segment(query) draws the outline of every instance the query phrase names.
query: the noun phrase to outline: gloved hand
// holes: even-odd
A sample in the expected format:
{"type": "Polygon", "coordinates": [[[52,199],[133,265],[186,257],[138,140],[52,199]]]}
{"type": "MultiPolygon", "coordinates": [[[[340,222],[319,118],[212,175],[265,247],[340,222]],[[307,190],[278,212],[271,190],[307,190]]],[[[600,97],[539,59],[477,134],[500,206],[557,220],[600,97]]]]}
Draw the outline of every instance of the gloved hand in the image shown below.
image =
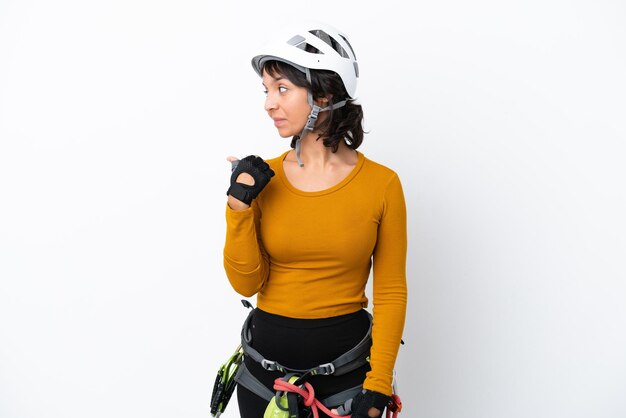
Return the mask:
{"type": "Polygon", "coordinates": [[[275,174],[274,172],[264,160],[258,156],[250,155],[238,161],[237,165],[233,170],[231,177],[231,184],[226,194],[231,196],[249,205],[255,197],[256,198],[263,188],[268,184],[270,180],[275,174]],[[248,173],[254,180],[254,185],[249,185],[237,182],[238,176],[243,173],[248,173]]]}
{"type": "Polygon", "coordinates": [[[385,408],[389,404],[390,397],[381,393],[364,389],[352,399],[347,401],[342,407],[337,408],[338,415],[345,415],[351,412],[351,418],[380,418],[385,408]],[[371,408],[376,408],[379,412],[375,415],[370,415],[369,412],[371,408]]]}

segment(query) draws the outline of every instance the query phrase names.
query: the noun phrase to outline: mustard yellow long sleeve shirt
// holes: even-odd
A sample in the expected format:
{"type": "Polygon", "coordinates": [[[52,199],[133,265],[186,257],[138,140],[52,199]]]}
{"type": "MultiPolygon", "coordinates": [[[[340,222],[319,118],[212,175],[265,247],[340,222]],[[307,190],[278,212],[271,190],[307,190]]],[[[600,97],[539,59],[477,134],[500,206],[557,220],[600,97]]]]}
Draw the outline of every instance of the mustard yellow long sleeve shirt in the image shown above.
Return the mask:
{"type": "Polygon", "coordinates": [[[257,294],[257,306],[264,311],[293,318],[323,318],[352,313],[368,306],[365,288],[373,265],[373,344],[370,357],[371,370],[366,377],[364,388],[390,395],[393,370],[403,331],[407,298],[406,269],[407,236],[406,231],[406,208],[401,182],[394,171],[365,157],[359,151],[357,165],[345,179],[333,187],[322,191],[306,192],[293,188],[282,169],[286,152],[277,158],[267,161],[276,174],[247,210],[238,211],[226,208],[227,231],[224,252],[224,266],[231,285],[240,294],[247,297],[257,294]]]}

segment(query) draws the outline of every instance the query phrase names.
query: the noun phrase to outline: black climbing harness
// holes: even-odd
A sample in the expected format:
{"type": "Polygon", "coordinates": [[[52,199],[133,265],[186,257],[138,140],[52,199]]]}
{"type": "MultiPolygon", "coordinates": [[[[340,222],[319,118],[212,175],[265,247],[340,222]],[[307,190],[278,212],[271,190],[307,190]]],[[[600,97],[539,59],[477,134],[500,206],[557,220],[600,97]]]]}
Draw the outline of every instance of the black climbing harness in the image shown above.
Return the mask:
{"type": "MultiPolygon", "coordinates": [[[[268,359],[251,347],[252,339],[250,324],[254,311],[252,304],[246,300],[242,300],[242,304],[251,310],[243,324],[241,332],[241,343],[233,355],[220,369],[214,386],[211,402],[211,413],[213,417],[217,417],[224,411],[236,384],[240,384],[247,389],[269,402],[268,409],[273,408],[284,411],[286,417],[297,417],[301,418],[310,415],[302,405],[296,393],[285,393],[279,390],[275,392],[269,389],[254,376],[250,372],[243,361],[244,356],[256,361],[267,371],[278,371],[286,374],[281,380],[287,381],[296,385],[303,383],[306,377],[317,375],[329,375],[340,376],[350,372],[368,363],[370,351],[372,344],[372,317],[368,311],[369,325],[367,333],[355,347],[330,362],[318,365],[308,369],[297,369],[281,364],[276,359],[268,359]]],[[[353,398],[362,390],[362,385],[359,385],[318,401],[326,408],[340,408],[347,401],[353,398]]]]}

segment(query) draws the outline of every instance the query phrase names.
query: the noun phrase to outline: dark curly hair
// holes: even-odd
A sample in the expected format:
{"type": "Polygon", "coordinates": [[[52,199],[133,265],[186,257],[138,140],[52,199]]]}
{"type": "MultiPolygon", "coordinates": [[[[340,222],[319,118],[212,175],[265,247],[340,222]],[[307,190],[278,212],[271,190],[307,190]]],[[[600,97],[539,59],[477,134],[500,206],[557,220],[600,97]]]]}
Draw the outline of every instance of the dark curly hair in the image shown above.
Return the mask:
{"type": "MultiPolygon", "coordinates": [[[[324,70],[310,70],[311,76],[311,83],[308,82],[304,73],[291,65],[281,61],[271,60],[264,63],[262,70],[274,77],[279,75],[285,77],[298,87],[303,87],[310,91],[314,99],[319,99],[331,96],[334,103],[347,100],[345,105],[336,109],[330,108],[327,118],[316,127],[320,134],[319,138],[323,137],[324,146],[331,148],[333,152],[337,152],[339,145],[342,140],[350,149],[357,149],[363,141],[364,131],[362,126],[363,116],[362,106],[354,102],[354,100],[349,98],[342,81],[338,74],[332,71],[324,70]]],[[[299,136],[293,136],[290,147],[295,148],[295,144],[299,136]]]]}

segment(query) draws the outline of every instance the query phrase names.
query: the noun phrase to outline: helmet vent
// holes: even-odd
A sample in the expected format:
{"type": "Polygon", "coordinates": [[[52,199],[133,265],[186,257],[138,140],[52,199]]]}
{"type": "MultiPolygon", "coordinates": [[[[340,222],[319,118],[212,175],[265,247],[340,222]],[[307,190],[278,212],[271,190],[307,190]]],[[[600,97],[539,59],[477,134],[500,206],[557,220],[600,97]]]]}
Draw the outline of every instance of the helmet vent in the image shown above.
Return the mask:
{"type": "Polygon", "coordinates": [[[323,55],[323,52],[322,52],[314,46],[307,43],[303,43],[296,46],[301,49],[302,49],[307,52],[315,54],[319,54],[323,55]]]}
{"type": "Polygon", "coordinates": [[[324,54],[321,51],[312,45],[308,44],[305,39],[305,38],[299,35],[296,35],[287,41],[288,44],[296,47],[310,53],[319,54],[324,54]]]}
{"type": "Polygon", "coordinates": [[[353,55],[355,60],[357,59],[356,56],[356,55],[350,43],[349,42],[343,35],[339,34],[339,35],[345,42],[349,48],[353,55]]]}
{"type": "Polygon", "coordinates": [[[287,41],[287,44],[295,46],[297,46],[301,43],[305,41],[305,38],[300,35],[296,35],[287,41]]]}
{"type": "Polygon", "coordinates": [[[323,41],[336,51],[340,55],[345,58],[350,58],[346,52],[337,41],[331,36],[324,31],[319,29],[317,30],[310,30],[309,32],[323,41]]]}

